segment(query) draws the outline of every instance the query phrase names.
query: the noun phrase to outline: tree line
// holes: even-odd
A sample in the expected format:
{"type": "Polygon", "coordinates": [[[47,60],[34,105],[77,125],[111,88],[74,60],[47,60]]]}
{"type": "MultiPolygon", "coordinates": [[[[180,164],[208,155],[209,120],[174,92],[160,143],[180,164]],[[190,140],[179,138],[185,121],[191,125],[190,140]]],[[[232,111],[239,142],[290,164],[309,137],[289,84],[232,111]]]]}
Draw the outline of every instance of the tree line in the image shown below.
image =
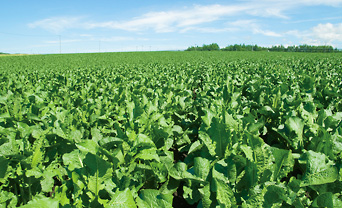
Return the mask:
{"type": "Polygon", "coordinates": [[[334,47],[327,45],[321,46],[305,45],[307,44],[296,46],[288,46],[286,47],[282,45],[278,46],[266,47],[259,46],[255,44],[256,45],[251,45],[239,44],[229,45],[221,49],[217,43],[213,43],[208,45],[204,44],[202,45],[204,46],[192,46],[188,47],[185,51],[266,51],[287,52],[320,52],[325,53],[338,52],[342,52],[336,48],[332,48],[334,47]]]}

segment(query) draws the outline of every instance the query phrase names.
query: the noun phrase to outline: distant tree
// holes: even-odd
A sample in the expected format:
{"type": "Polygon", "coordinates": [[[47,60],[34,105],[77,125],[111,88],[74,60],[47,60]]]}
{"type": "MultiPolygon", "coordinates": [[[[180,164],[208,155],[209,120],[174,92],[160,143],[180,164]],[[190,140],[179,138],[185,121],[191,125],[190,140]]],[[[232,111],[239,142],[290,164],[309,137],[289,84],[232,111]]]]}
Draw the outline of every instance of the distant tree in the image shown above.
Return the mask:
{"type": "Polygon", "coordinates": [[[189,47],[185,50],[188,51],[197,51],[195,50],[199,47],[197,46],[195,47],[193,46],[189,47]]]}
{"type": "Polygon", "coordinates": [[[202,48],[203,48],[204,51],[216,51],[220,50],[220,48],[218,44],[216,43],[211,43],[213,44],[206,45],[204,44],[202,48]]]}
{"type": "Polygon", "coordinates": [[[197,47],[192,46],[185,50],[188,51],[220,51],[218,50],[227,51],[264,51],[285,52],[319,52],[323,53],[342,52],[342,51],[327,45],[321,46],[313,46],[305,44],[304,45],[294,46],[288,46],[286,47],[282,45],[275,46],[269,47],[261,47],[255,44],[256,45],[251,45],[239,44],[229,45],[224,48],[220,49],[219,45],[217,43],[213,43],[208,45],[204,44],[203,45],[202,47],[196,46],[197,47]]]}
{"type": "Polygon", "coordinates": [[[246,45],[244,44],[240,45],[237,44],[233,45],[229,45],[222,49],[224,51],[266,51],[270,48],[262,47],[261,47],[257,45],[246,45]]]}
{"type": "Polygon", "coordinates": [[[217,43],[213,43],[208,45],[204,44],[203,45],[202,47],[196,46],[197,47],[192,46],[187,48],[186,51],[219,51],[220,49],[219,45],[217,43]]]}

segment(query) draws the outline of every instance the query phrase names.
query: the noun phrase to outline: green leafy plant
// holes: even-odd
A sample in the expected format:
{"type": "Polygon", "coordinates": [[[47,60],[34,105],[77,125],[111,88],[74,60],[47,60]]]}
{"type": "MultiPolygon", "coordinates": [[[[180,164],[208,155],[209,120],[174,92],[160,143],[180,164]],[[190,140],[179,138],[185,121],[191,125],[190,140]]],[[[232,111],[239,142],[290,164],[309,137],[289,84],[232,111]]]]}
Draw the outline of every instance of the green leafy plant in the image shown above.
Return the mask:
{"type": "Polygon", "coordinates": [[[223,53],[211,51],[189,53],[183,52],[115,53],[22,56],[4,56],[0,58],[0,207],[206,207],[340,207],[342,203],[342,171],[341,166],[342,137],[341,58],[339,54],[247,53],[223,53]]]}

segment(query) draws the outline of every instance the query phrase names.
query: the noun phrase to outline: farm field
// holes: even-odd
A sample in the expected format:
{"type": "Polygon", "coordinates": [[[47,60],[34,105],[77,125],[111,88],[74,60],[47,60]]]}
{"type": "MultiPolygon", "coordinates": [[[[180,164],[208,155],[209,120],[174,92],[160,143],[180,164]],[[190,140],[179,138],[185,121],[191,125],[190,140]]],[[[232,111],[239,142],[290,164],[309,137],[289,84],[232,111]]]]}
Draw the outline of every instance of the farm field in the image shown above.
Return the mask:
{"type": "Polygon", "coordinates": [[[0,56],[0,207],[142,207],[342,207],[342,54],[242,52],[195,52],[149,52],[15,56],[0,56]]]}

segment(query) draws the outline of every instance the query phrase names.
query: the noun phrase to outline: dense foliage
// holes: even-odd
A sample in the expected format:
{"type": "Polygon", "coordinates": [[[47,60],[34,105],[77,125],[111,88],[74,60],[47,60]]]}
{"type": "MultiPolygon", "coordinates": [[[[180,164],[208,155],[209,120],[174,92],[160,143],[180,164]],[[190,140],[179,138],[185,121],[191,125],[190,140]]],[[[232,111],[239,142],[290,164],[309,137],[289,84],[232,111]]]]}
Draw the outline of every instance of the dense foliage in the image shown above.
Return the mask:
{"type": "Polygon", "coordinates": [[[0,207],[172,207],[342,207],[342,57],[338,54],[298,54],[290,53],[150,52],[144,53],[76,54],[68,55],[7,56],[0,58],[0,207]]]}
{"type": "Polygon", "coordinates": [[[230,45],[227,46],[223,48],[220,48],[218,44],[215,43],[207,45],[205,44],[202,46],[192,46],[187,48],[186,51],[219,51],[217,50],[226,51],[262,51],[283,52],[300,52],[321,53],[331,53],[342,52],[336,48],[335,49],[331,46],[327,45],[321,46],[305,45],[307,44],[296,46],[288,46],[286,47],[282,45],[277,46],[267,47],[258,46],[257,44],[253,45],[238,44],[230,45]]]}
{"type": "Polygon", "coordinates": [[[219,51],[220,49],[219,45],[217,43],[213,43],[208,45],[204,44],[202,45],[204,46],[192,46],[187,48],[186,51],[219,51]]]}

